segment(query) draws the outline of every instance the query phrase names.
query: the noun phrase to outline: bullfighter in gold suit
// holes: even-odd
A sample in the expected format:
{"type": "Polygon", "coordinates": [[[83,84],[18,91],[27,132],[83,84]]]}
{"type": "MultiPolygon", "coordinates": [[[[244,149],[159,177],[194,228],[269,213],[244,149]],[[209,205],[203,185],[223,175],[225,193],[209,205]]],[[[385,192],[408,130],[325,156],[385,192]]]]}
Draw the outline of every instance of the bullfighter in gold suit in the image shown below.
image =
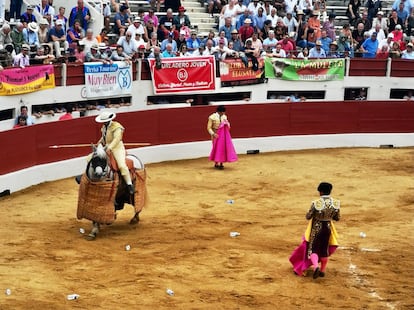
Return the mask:
{"type": "Polygon", "coordinates": [[[129,192],[131,195],[134,194],[134,188],[132,184],[131,178],[126,162],[125,163],[126,153],[125,148],[122,139],[125,128],[118,122],[112,120],[116,117],[116,113],[105,111],[98,115],[94,120],[99,123],[104,123],[101,129],[102,135],[97,144],[101,144],[104,145],[107,152],[111,152],[117,163],[119,170],[125,181],[128,187],[129,192]]]}

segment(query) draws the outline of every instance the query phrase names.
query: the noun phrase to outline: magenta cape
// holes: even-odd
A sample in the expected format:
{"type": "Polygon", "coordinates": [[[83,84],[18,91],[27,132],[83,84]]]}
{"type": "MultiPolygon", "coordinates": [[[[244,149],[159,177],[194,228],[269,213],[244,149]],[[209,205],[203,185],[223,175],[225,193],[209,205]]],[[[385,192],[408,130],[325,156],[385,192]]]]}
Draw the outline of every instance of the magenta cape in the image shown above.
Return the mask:
{"type": "MultiPolygon", "coordinates": [[[[299,276],[303,275],[303,272],[307,270],[312,264],[310,260],[307,255],[307,243],[304,237],[303,240],[301,244],[294,250],[289,259],[289,260],[293,266],[293,269],[295,273],[299,276]]],[[[329,255],[332,255],[335,251],[337,247],[338,246],[329,246],[329,255]]]]}
{"type": "Polygon", "coordinates": [[[213,146],[209,158],[211,161],[223,163],[226,162],[232,162],[237,161],[238,158],[233,144],[229,129],[229,125],[228,122],[222,122],[219,127],[217,131],[218,138],[213,140],[213,146]]]}

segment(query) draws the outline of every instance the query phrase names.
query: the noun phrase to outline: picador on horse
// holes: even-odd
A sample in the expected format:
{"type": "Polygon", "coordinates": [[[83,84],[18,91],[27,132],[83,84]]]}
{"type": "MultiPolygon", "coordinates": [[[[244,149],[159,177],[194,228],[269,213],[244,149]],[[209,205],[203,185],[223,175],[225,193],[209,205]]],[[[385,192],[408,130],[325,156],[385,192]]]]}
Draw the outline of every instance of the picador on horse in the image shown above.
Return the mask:
{"type": "Polygon", "coordinates": [[[101,224],[110,224],[116,219],[116,211],[123,209],[124,203],[128,203],[134,206],[135,214],[129,223],[134,224],[139,223],[139,214],[146,202],[146,173],[143,163],[135,156],[127,155],[122,138],[123,138],[124,128],[119,122],[113,121],[116,116],[116,113],[104,111],[94,119],[95,121],[103,124],[101,131],[102,135],[98,142],[96,147],[93,145],[93,153],[88,156],[88,162],[85,173],[76,179],[80,184],[77,215],[78,219],[85,218],[93,221],[93,228],[87,239],[91,240],[95,239],[101,224]]]}

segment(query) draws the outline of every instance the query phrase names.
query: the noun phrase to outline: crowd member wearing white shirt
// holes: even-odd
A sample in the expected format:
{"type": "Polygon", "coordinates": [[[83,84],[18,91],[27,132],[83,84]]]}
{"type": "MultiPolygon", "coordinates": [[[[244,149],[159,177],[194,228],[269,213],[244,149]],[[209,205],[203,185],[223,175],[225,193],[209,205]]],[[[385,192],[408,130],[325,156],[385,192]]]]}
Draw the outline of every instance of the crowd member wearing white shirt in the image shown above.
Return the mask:
{"type": "Polygon", "coordinates": [[[260,7],[262,7],[262,6],[259,2],[259,0],[252,0],[247,7],[247,8],[250,12],[250,14],[255,15],[257,15],[257,12],[260,7]]]}
{"type": "Polygon", "coordinates": [[[285,7],[286,13],[291,13],[293,14],[295,10],[295,6],[297,5],[298,1],[299,0],[285,0],[285,7]]]}
{"type": "Polygon", "coordinates": [[[391,32],[390,34],[388,34],[387,38],[380,41],[379,40],[378,50],[381,51],[383,47],[383,46],[387,46],[388,48],[387,50],[389,51],[391,49],[393,42],[394,36],[391,32]]]}
{"type": "Polygon", "coordinates": [[[267,14],[267,20],[270,20],[271,21],[271,25],[273,28],[276,27],[277,22],[279,18],[279,16],[277,14],[277,9],[272,7],[271,12],[268,16],[267,14]]]}
{"type": "Polygon", "coordinates": [[[279,43],[277,43],[276,48],[272,50],[272,56],[282,58],[286,58],[286,51],[282,49],[282,45],[279,43]]]}
{"type": "Polygon", "coordinates": [[[132,37],[135,38],[137,33],[141,35],[141,38],[145,39],[143,40],[148,40],[147,36],[146,35],[145,29],[142,24],[141,18],[139,17],[135,17],[132,24],[128,26],[127,31],[129,31],[132,33],[132,37]]]}
{"type": "Polygon", "coordinates": [[[309,52],[309,58],[326,58],[326,54],[324,49],[322,49],[322,42],[318,40],[317,40],[315,44],[315,47],[311,48],[309,52]]]}
{"type": "Polygon", "coordinates": [[[83,42],[84,48],[84,52],[85,54],[88,53],[93,45],[98,44],[98,40],[93,36],[93,30],[92,28],[88,28],[85,36],[80,42],[83,42]]]}
{"type": "Polygon", "coordinates": [[[406,49],[406,50],[402,52],[402,54],[401,58],[404,59],[414,60],[414,55],[413,46],[413,42],[412,44],[411,42],[407,44],[406,49]]]}
{"type": "Polygon", "coordinates": [[[125,35],[125,36],[120,37],[117,42],[117,45],[121,45],[123,47],[124,51],[128,56],[133,57],[138,51],[138,46],[136,40],[132,39],[132,33],[128,31],[127,31],[125,35]]]}
{"type": "Polygon", "coordinates": [[[298,11],[302,11],[306,14],[309,14],[313,9],[313,1],[311,0],[299,0],[297,5],[297,9],[298,11]]]}
{"type": "Polygon", "coordinates": [[[387,37],[383,29],[382,30],[380,24],[375,24],[375,26],[368,31],[370,37],[374,31],[375,32],[377,33],[377,40],[380,42],[385,39],[387,38],[387,37]]]}
{"type": "Polygon", "coordinates": [[[282,18],[284,25],[288,28],[287,31],[288,33],[295,32],[296,28],[297,28],[298,24],[297,20],[294,18],[291,12],[287,12],[285,17],[282,18]]]}

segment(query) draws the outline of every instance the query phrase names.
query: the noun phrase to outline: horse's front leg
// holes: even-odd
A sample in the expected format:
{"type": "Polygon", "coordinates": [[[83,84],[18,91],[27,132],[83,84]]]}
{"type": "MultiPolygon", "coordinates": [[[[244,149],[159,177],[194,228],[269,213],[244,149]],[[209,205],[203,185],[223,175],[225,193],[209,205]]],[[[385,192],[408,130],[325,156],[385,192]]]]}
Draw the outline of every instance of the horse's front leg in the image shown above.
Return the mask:
{"type": "Polygon", "coordinates": [[[138,224],[140,220],[139,215],[140,212],[136,212],[133,217],[130,221],[129,223],[133,225],[138,224]]]}
{"type": "Polygon", "coordinates": [[[90,241],[95,240],[97,235],[99,232],[100,228],[100,224],[96,222],[93,222],[93,227],[91,231],[86,237],[87,240],[90,241]]]}

